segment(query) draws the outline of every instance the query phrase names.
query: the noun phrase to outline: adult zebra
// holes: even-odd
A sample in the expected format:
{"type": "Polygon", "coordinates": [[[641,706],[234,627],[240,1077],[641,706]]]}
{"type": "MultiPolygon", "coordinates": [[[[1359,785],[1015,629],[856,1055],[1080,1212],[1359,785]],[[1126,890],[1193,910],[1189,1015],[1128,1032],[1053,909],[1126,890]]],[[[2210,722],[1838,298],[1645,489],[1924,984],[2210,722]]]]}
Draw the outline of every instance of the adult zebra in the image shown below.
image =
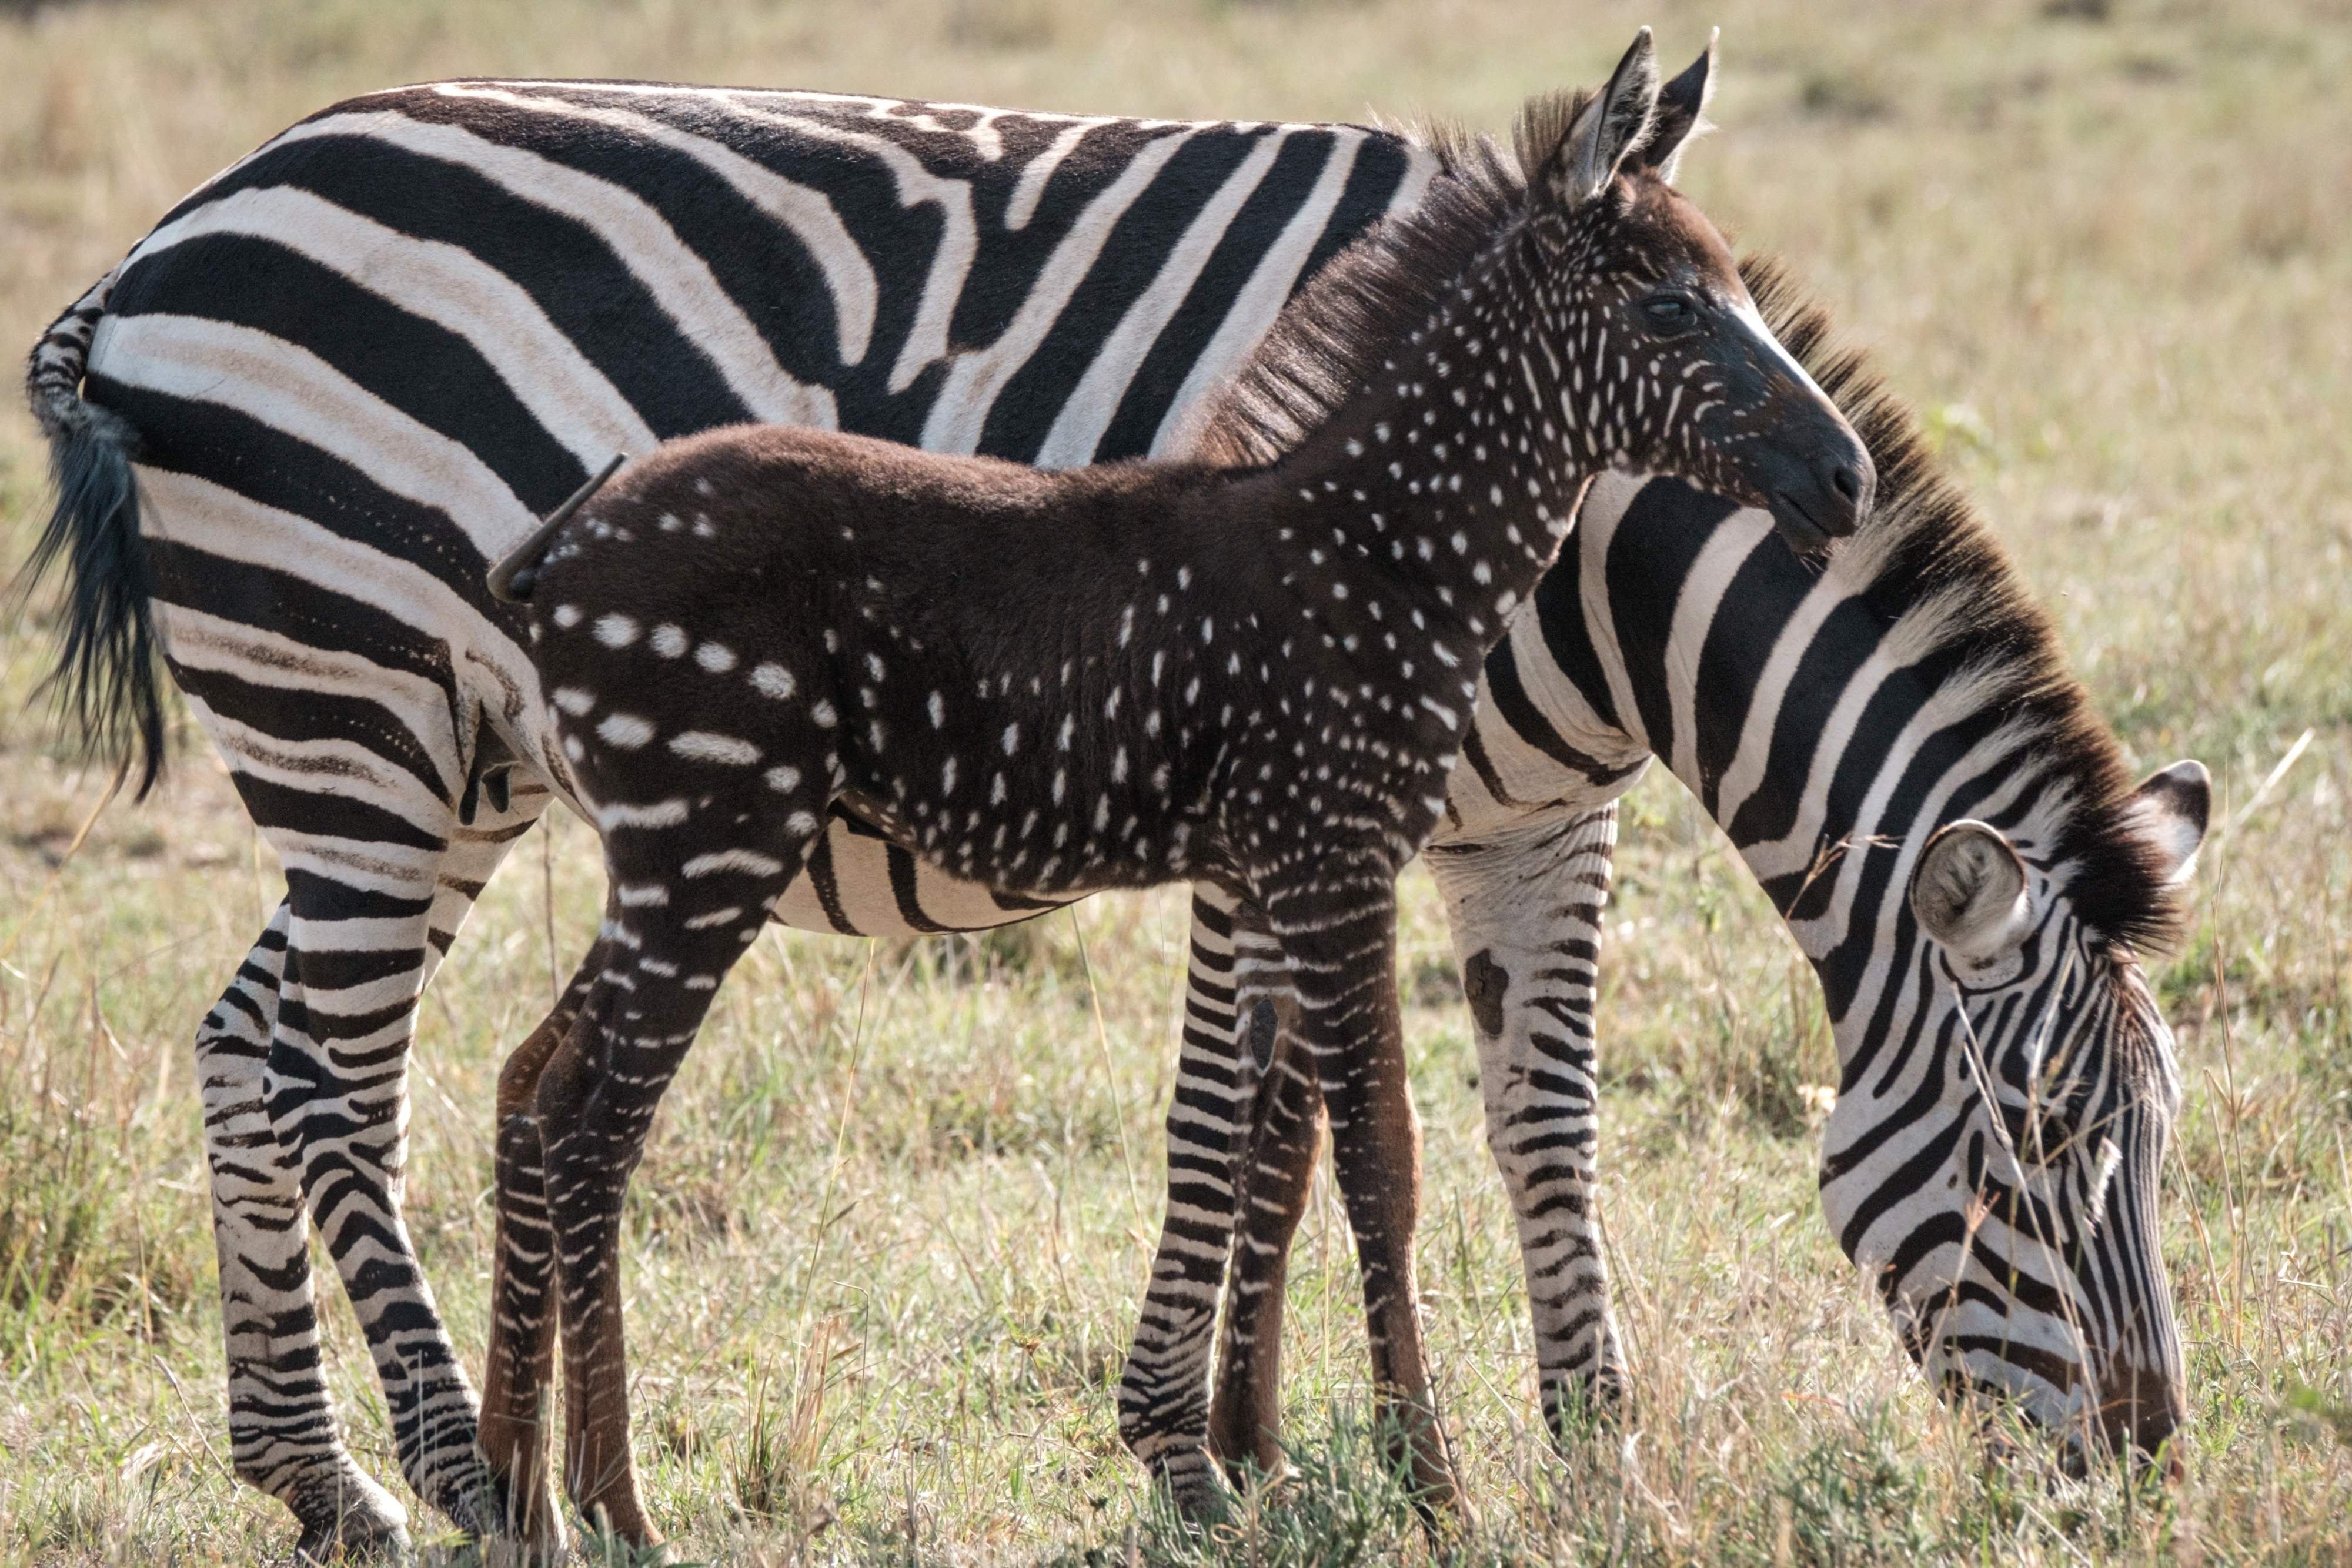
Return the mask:
{"type": "MultiPolygon", "coordinates": [[[[868,99],[643,85],[462,82],[373,95],[309,120],[199,190],[54,327],[35,352],[31,389],[67,481],[51,547],[71,552],[75,597],[67,648],[87,719],[140,716],[153,761],[158,733],[142,615],[152,588],[174,673],[289,868],[289,895],[197,1038],[219,1233],[236,1469],[296,1510],[309,1545],[399,1532],[404,1512],[344,1453],[320,1377],[306,1249],[306,1197],[368,1334],[411,1485],[460,1522],[480,1525],[472,1401],[399,1219],[407,1050],[416,998],[488,876],[550,798],[514,758],[512,717],[539,705],[512,619],[480,593],[480,568],[616,446],[752,415],[811,419],[945,446],[1053,463],[1170,445],[1200,392],[1258,336],[1297,281],[1382,211],[1413,203],[1438,160],[1402,138],[1349,128],[1097,120],[868,99]],[[149,540],[139,549],[118,454],[135,430],[149,540]]],[[[1233,1071],[1229,980],[1213,910],[1204,917],[1171,1150],[1180,1224],[1121,1396],[1138,1448],[1173,1474],[1204,1469],[1197,1437],[1150,1448],[1163,1416],[1192,1423],[1175,1332],[1207,1320],[1233,1190],[1223,1176],[1241,1077],[1233,1071]]],[[[844,819],[781,912],[798,925],[875,933],[981,927],[1031,913],[886,851],[844,819]]],[[[1523,753],[1576,759],[1544,704],[1561,678],[1524,634],[1499,650],[1464,789],[1523,753]]],[[[1538,834],[1514,863],[1507,818],[1530,800],[1481,785],[1462,810],[1500,864],[1553,865],[1538,834]]],[[[1559,1176],[1538,1160],[1514,1187],[1531,1247],[1559,1245],[1559,1176]]],[[[1560,1110],[1573,1080],[1531,1075],[1523,1124],[1560,1110]]],[[[1557,1291],[1538,1301],[1539,1340],[1559,1339],[1557,1291]]]]}

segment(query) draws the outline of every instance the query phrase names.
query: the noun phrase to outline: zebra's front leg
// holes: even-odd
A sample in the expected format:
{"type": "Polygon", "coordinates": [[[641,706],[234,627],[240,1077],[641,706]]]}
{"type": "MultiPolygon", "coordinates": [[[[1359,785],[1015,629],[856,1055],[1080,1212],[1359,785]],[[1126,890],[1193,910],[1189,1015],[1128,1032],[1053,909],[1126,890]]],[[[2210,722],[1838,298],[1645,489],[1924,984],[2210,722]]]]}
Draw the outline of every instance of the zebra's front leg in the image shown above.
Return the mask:
{"type": "MultiPolygon", "coordinates": [[[[1245,1132],[1236,1165],[1235,1236],[1209,1426],[1211,1449],[1238,1484],[1247,1484],[1253,1469],[1258,1477],[1279,1477],[1287,1467],[1280,1443],[1282,1333],[1291,1247],[1307,1206],[1322,1132],[1322,1099],[1313,1063],[1298,1039],[1298,1014],[1285,976],[1275,1003],[1263,1004],[1281,1022],[1276,1040],[1270,1041],[1252,1124],[1245,1132]]],[[[1265,946],[1278,965],[1281,956],[1268,939],[1265,946]]]]}
{"type": "Polygon", "coordinates": [[[1271,931],[1286,956],[1299,1015],[1299,1040],[1314,1067],[1329,1120],[1337,1178],[1353,1232],[1361,1273],[1379,1420],[1393,1434],[1394,1458],[1408,1465],[1417,1502],[1431,1516],[1459,1515],[1462,1497],[1446,1447],[1423,1349],[1413,1248],[1421,1191],[1420,1130],[1409,1087],[1395,982],[1396,913],[1393,868],[1373,864],[1325,862],[1297,870],[1295,882],[1265,887],[1261,900],[1271,931]]]}
{"type": "Polygon", "coordinates": [[[408,1542],[406,1511],[355,1463],[344,1445],[326,1384],[309,1253],[310,1225],[295,1159],[272,1125],[265,1079],[280,1000],[291,904],[283,901],[196,1035],[194,1055],[203,1110],[222,1300],[233,1466],[239,1479],[288,1504],[301,1529],[297,1552],[321,1563],[337,1553],[404,1552],[408,1542]]]}
{"type": "Polygon", "coordinates": [[[1163,1227],[1118,1396],[1122,1438],[1184,1518],[1202,1521],[1221,1512],[1223,1500],[1205,1444],[1209,1415],[1206,1374],[1234,1216],[1234,1154],[1248,1114],[1254,1065],[1236,1046],[1235,899],[1203,883],[1193,891],[1185,1013],[1176,1080],[1166,1121],[1168,1187],[1163,1227]]]}
{"type": "Polygon", "coordinates": [[[1472,843],[1433,843],[1426,855],[1446,904],[1477,1042],[1488,1141],[1515,1210],[1533,1321],[1543,1411],[1556,1440],[1563,1440],[1592,1414],[1612,1410],[1623,1395],[1623,1375],[1597,1218],[1597,1093],[1594,1014],[1602,915],[1611,882],[1617,816],[1613,802],[1594,811],[1535,817],[1472,843]]]}

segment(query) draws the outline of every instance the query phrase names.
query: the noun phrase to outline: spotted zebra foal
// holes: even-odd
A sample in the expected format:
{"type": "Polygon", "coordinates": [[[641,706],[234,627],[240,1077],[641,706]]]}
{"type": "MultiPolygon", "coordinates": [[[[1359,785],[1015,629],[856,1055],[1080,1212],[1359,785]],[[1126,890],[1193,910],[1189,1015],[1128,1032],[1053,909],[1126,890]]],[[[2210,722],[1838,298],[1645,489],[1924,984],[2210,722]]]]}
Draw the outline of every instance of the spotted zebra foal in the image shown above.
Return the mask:
{"type": "Polygon", "coordinates": [[[1303,1048],[1328,1110],[1339,1181],[1360,1253],[1376,1388],[1431,1508],[1454,1500],[1423,1360],[1412,1262],[1419,1153],[1393,993],[1394,878],[1436,826],[1486,653],[1552,559],[1586,483],[1614,465],[1673,473],[1775,513],[1800,538],[1851,530],[1874,483],[1854,431],[1763,329],[1719,236],[1660,175],[1680,133],[1657,135],[1658,79],[1644,30],[1601,94],[1533,103],[1520,120],[1517,167],[1485,145],[1461,158],[1469,178],[1361,244],[1307,290],[1247,366],[1223,418],[1279,422],[1316,410],[1315,425],[1274,464],[1148,463],[1046,472],[799,428],[741,426],[667,443],[491,572],[493,590],[525,598],[566,791],[593,816],[607,862],[606,917],[568,996],[501,1074],[498,1261],[482,1447],[527,1532],[551,1532],[539,1416],[560,1322],[565,1366],[565,1484],[582,1514],[635,1542],[652,1539],[630,1467],[618,1270],[620,1205],[656,1105],[733,961],[757,936],[838,801],[927,861],[987,885],[1044,899],[1199,879],[1248,902],[1283,949],[1303,1048]]]}

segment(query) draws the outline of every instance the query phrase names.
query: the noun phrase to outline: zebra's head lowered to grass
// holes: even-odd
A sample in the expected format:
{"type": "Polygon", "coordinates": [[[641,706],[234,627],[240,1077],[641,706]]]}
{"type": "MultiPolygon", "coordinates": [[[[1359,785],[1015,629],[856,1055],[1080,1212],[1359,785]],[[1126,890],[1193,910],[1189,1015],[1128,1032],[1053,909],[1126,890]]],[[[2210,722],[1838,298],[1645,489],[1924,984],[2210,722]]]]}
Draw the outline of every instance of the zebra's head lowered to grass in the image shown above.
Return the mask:
{"type": "Polygon", "coordinates": [[[1941,1091],[1910,1143],[1915,1155],[1939,1155],[1937,1179],[1886,1202],[1886,1163],[1869,1151],[1891,1100],[1867,1082],[1832,1116],[1823,1201],[1850,1256],[1877,1275],[1911,1351],[1944,1385],[2014,1396],[2032,1418],[2067,1429],[2079,1443],[2156,1450],[2182,1419],[2181,1359],[2154,1211],[2162,1157],[2181,1096],[2170,1031],[2156,1005],[2128,938],[2168,916],[2168,887],[2189,873],[2207,825],[2207,770],[2192,760],[2159,771],[2121,800],[2056,802],[2047,815],[2012,810],[2012,832],[1974,817],[1948,821],[1917,843],[1905,904],[1916,927],[1911,977],[1944,1071],[1919,1074],[1912,1092],[1941,1091]],[[2098,819],[2095,841],[2068,854],[2069,810],[2098,819]]]}
{"type": "Polygon", "coordinates": [[[2172,939],[2209,806],[2205,769],[2184,761],[2136,784],[2064,661],[2053,627],[1969,502],[1944,479],[1908,415],[1853,356],[1826,350],[1824,320],[1768,267],[1750,264],[1748,280],[1767,320],[1846,412],[1870,447],[1881,483],[1872,520],[1815,567],[1777,547],[1768,519],[1664,481],[1602,480],[1580,514],[1576,546],[1536,596],[1545,649],[1577,688],[1563,731],[1626,777],[1650,754],[1665,760],[1729,835],[1821,977],[1842,1071],[1821,1161],[1821,1199],[1833,1235],[1882,1295],[1910,1353],[1946,1392],[1997,1395],[2087,1453],[2103,1446],[2155,1450],[2184,1417],[2182,1360],[2156,1221],[2160,1166],[2180,1094],[2171,1040],[2137,956],[2172,939]]]}

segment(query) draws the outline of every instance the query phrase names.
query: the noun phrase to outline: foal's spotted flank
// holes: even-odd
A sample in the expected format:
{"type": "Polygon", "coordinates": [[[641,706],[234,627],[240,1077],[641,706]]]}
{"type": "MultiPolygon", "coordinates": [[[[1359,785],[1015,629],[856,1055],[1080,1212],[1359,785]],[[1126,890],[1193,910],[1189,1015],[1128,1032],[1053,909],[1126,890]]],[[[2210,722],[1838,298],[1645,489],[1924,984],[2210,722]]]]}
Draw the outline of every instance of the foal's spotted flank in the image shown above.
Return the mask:
{"type": "Polygon", "coordinates": [[[1199,879],[1246,901],[1282,946],[1302,1044],[1324,1100],[1362,1270],[1376,1383],[1433,1507],[1454,1498],[1422,1361],[1412,1258],[1419,1162],[1393,993],[1394,876],[1437,825],[1486,652],[1550,560],[1587,482],[1612,465],[1675,473],[1772,513],[1799,539],[1851,531],[1874,486],[1869,459],[1846,422],[1763,329],[1720,238],[1661,176],[1696,115],[1660,102],[1646,30],[1600,95],[1529,106],[1517,169],[1484,142],[1450,149],[1462,178],[1331,269],[1245,371],[1222,450],[1322,399],[1327,411],[1277,463],[1116,465],[1055,475],[805,430],[750,426],[668,443],[498,578],[526,591],[557,754],[544,759],[598,824],[609,873],[605,921],[569,993],[501,1076],[499,1250],[482,1444],[529,1531],[554,1528],[541,1488],[541,1409],[559,1289],[566,1366],[566,1484],[584,1517],[649,1540],[629,1460],[617,1251],[619,1206],[654,1112],[729,967],[760,930],[838,801],[937,865],[1036,898],[1199,879]]]}

